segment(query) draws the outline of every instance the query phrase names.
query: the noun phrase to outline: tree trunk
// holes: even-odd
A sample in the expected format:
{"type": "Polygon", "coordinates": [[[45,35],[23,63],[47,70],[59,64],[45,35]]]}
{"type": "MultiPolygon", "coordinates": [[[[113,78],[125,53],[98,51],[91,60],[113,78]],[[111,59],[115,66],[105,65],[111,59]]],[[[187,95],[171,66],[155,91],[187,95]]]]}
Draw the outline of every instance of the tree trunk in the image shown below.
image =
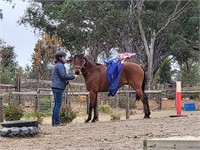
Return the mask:
{"type": "Polygon", "coordinates": [[[153,65],[153,56],[152,55],[148,55],[147,60],[148,58],[148,63],[147,76],[147,86],[148,90],[150,90],[152,85],[153,77],[153,69],[152,71],[153,67],[152,69],[153,65]]]}
{"type": "Polygon", "coordinates": [[[147,79],[148,83],[148,90],[152,89],[153,77],[153,66],[154,52],[154,48],[156,36],[156,34],[155,30],[153,30],[151,36],[150,42],[148,56],[147,54],[148,68],[148,75],[147,79]]]}

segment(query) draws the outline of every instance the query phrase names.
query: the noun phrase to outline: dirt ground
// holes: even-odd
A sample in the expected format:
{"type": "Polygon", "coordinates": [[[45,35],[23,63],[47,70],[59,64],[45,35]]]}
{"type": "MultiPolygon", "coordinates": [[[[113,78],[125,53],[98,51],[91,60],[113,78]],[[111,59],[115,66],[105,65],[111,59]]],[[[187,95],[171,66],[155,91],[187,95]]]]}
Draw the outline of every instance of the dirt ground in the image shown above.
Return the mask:
{"type": "Polygon", "coordinates": [[[96,123],[82,123],[87,116],[79,117],[71,123],[65,126],[53,127],[46,121],[47,124],[41,126],[41,132],[38,136],[30,138],[0,138],[0,150],[143,150],[143,139],[162,138],[178,136],[182,137],[187,136],[200,137],[200,111],[188,112],[181,112],[188,117],[177,117],[173,118],[168,116],[177,114],[175,110],[167,110],[165,111],[152,111],[151,119],[142,119],[143,117],[142,111],[130,116],[130,120],[125,120],[125,116],[123,116],[121,121],[110,121],[109,116],[100,114],[100,121],[96,123]]]}

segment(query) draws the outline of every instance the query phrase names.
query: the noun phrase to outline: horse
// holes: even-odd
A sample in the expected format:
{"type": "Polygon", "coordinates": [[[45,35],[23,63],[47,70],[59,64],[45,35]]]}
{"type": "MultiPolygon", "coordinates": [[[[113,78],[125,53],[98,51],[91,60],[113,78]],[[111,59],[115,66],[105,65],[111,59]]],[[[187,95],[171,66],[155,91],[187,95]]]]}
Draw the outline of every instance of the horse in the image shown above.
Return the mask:
{"type": "MultiPolygon", "coordinates": [[[[96,63],[88,60],[84,55],[85,54],[76,54],[73,59],[75,74],[78,75],[82,74],[85,80],[86,87],[89,92],[90,98],[88,117],[85,121],[87,124],[91,119],[92,119],[92,123],[93,122],[98,121],[97,104],[97,96],[98,92],[108,92],[109,82],[106,77],[107,69],[106,65],[96,63]],[[94,113],[93,120],[92,117],[92,109],[94,109],[94,113]]],[[[144,91],[145,87],[145,73],[141,66],[135,63],[131,62],[128,62],[123,64],[121,75],[119,83],[119,88],[125,85],[129,85],[135,90],[136,94],[136,100],[142,99],[141,100],[143,104],[144,112],[144,118],[150,118],[150,111],[149,107],[148,98],[145,93],[144,91]]]]}

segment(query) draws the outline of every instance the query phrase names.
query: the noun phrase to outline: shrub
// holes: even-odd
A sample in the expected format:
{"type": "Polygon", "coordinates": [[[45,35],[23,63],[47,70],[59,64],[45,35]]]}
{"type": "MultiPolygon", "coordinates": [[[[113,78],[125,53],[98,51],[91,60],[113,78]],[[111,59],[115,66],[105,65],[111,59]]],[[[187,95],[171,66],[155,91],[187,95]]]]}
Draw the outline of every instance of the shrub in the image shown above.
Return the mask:
{"type": "MultiPolygon", "coordinates": [[[[121,108],[125,109],[127,106],[127,97],[124,96],[123,98],[122,95],[119,99],[118,107],[121,108]]],[[[137,102],[133,99],[129,99],[129,105],[130,109],[132,109],[136,108],[135,102],[137,102]]]]}
{"type": "Polygon", "coordinates": [[[20,120],[23,116],[23,112],[22,108],[18,105],[14,103],[9,103],[11,104],[5,105],[3,107],[4,118],[7,122],[8,121],[20,120]]]}
{"type": "Polygon", "coordinates": [[[126,97],[124,96],[125,97],[121,96],[119,97],[118,106],[120,108],[126,108],[126,102],[127,104],[126,100],[126,97]]]}
{"type": "Polygon", "coordinates": [[[60,117],[61,123],[69,123],[73,121],[77,116],[75,111],[74,111],[70,108],[66,106],[62,106],[61,108],[60,117]]]}
{"type": "Polygon", "coordinates": [[[43,119],[44,121],[45,114],[38,112],[37,112],[33,114],[33,117],[36,118],[37,122],[38,120],[38,124],[42,125],[43,123],[43,119]]]}
{"type": "Polygon", "coordinates": [[[110,115],[112,121],[120,120],[121,116],[119,113],[115,112],[110,115]]]}
{"type": "Polygon", "coordinates": [[[135,102],[137,101],[130,101],[129,104],[130,102],[129,106],[130,104],[130,109],[132,109],[136,108],[135,102]]]}
{"type": "Polygon", "coordinates": [[[112,108],[108,105],[100,105],[99,108],[99,112],[106,113],[112,113],[112,108]]]}
{"type": "Polygon", "coordinates": [[[192,100],[198,99],[199,96],[198,93],[193,93],[195,94],[187,94],[189,95],[189,99],[192,100]]]}

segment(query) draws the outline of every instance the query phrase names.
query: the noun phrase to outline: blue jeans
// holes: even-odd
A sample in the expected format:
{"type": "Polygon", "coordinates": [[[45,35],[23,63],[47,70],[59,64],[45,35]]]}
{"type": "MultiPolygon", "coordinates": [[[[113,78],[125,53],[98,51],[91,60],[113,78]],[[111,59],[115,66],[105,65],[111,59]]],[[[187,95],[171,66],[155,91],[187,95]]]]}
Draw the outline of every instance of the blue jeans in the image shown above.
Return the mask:
{"type": "Polygon", "coordinates": [[[53,126],[56,125],[60,124],[60,110],[62,102],[62,98],[63,92],[65,90],[57,89],[52,89],[54,97],[54,105],[52,117],[52,124],[53,126]]]}

